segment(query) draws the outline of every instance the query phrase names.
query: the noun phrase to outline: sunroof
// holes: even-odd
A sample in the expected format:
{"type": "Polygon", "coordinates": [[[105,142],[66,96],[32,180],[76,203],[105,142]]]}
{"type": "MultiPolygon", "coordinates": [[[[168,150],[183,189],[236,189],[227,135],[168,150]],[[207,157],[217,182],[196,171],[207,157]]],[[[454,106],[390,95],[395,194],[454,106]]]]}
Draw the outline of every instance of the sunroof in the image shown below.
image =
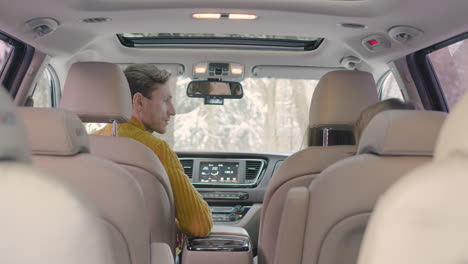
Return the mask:
{"type": "Polygon", "coordinates": [[[322,38],[313,37],[291,36],[284,36],[260,34],[232,34],[198,33],[121,33],[123,34],[116,34],[122,45],[129,47],[174,48],[213,48],[236,49],[252,49],[285,50],[308,51],[317,49],[323,40],[322,38]]]}

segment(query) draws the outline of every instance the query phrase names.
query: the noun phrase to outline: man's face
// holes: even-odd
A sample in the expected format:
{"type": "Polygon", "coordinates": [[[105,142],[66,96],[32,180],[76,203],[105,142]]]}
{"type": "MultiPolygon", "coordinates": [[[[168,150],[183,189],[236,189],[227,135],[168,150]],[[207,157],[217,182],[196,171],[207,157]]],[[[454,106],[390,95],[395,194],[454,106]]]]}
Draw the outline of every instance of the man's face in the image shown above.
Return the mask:
{"type": "Polygon", "coordinates": [[[171,117],[176,114],[172,101],[172,96],[171,91],[169,86],[166,82],[165,84],[156,84],[152,87],[153,89],[150,99],[143,97],[142,102],[142,111],[140,115],[141,121],[147,130],[156,132],[162,134],[166,132],[167,126],[171,117]]]}

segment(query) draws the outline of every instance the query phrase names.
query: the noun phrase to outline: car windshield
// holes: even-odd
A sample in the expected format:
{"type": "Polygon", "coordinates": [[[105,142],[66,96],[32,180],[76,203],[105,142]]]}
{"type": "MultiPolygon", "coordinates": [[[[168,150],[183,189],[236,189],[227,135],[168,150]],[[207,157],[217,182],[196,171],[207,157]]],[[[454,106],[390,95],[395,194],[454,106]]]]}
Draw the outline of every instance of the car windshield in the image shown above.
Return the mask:
{"type": "Polygon", "coordinates": [[[310,101],[317,82],[316,80],[279,79],[269,78],[247,78],[241,83],[244,90],[244,97],[240,99],[224,99],[224,105],[205,105],[203,98],[189,98],[186,94],[186,88],[191,79],[186,77],[177,77],[175,81],[175,90],[174,103],[177,114],[173,119],[167,133],[157,136],[166,140],[174,150],[232,151],[273,152],[297,152],[301,147],[308,123],[310,101]]]}

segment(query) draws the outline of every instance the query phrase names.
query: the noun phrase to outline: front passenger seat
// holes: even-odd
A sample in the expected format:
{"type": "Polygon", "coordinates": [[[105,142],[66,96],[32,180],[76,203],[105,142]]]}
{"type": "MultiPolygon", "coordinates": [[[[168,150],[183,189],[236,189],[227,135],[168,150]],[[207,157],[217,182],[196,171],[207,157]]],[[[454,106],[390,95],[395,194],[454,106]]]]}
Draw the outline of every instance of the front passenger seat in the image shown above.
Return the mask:
{"type": "Polygon", "coordinates": [[[259,263],[265,263],[272,264],[276,249],[277,238],[280,225],[280,221],[287,193],[291,188],[301,186],[308,186],[315,178],[321,172],[330,165],[337,161],[353,155],[357,149],[354,143],[352,131],[354,123],[362,110],[378,101],[374,78],[370,73],[357,71],[334,71],[326,74],[321,78],[314,92],[310,106],[309,123],[310,142],[311,146],[290,156],[275,172],[269,184],[264,198],[259,237],[259,263]],[[327,146],[317,145],[322,142],[322,137],[317,137],[326,132],[331,132],[323,137],[330,144],[327,146]],[[346,145],[332,145],[333,141],[340,144],[347,143],[346,145]],[[338,131],[338,135],[333,137],[334,131],[338,131]]]}

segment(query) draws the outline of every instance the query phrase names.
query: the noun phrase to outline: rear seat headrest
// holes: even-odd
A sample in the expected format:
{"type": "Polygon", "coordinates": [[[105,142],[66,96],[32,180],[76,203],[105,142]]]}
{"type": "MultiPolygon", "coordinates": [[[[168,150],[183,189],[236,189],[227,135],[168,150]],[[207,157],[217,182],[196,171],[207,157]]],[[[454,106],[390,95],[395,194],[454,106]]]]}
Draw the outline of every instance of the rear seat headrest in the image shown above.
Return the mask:
{"type": "Polygon", "coordinates": [[[441,160],[445,159],[454,153],[468,153],[468,139],[467,135],[468,129],[468,93],[466,93],[462,99],[458,103],[448,116],[448,117],[441,130],[439,138],[437,142],[434,157],[435,160],[441,160]]]}
{"type": "Polygon", "coordinates": [[[64,88],[63,95],[60,107],[76,113],[83,122],[110,123],[114,120],[120,123],[126,122],[130,120],[132,113],[132,101],[130,89],[126,78],[123,72],[118,65],[104,62],[79,62],[72,65],[68,73],[67,79],[64,88]]]}
{"type": "Polygon", "coordinates": [[[65,110],[48,108],[40,108],[20,107],[19,111],[25,122],[26,131],[30,140],[33,154],[65,156],[74,155],[78,153],[89,153],[88,135],[81,121],[75,114],[65,110]]]}
{"type": "Polygon", "coordinates": [[[446,117],[446,113],[433,111],[401,110],[389,110],[380,113],[375,116],[364,130],[362,134],[358,148],[358,154],[371,153],[382,155],[404,155],[427,156],[433,156],[435,145],[441,127],[446,117]]]}
{"type": "Polygon", "coordinates": [[[320,80],[313,94],[309,114],[309,128],[321,127],[331,125],[351,125],[355,122],[362,110],[371,105],[378,102],[377,90],[373,76],[369,72],[357,71],[340,70],[326,73],[320,80]]]}
{"type": "Polygon", "coordinates": [[[2,86],[0,86],[0,139],[0,160],[8,160],[22,162],[31,162],[31,151],[24,127],[21,118],[18,117],[15,107],[10,96],[2,86]]]}

